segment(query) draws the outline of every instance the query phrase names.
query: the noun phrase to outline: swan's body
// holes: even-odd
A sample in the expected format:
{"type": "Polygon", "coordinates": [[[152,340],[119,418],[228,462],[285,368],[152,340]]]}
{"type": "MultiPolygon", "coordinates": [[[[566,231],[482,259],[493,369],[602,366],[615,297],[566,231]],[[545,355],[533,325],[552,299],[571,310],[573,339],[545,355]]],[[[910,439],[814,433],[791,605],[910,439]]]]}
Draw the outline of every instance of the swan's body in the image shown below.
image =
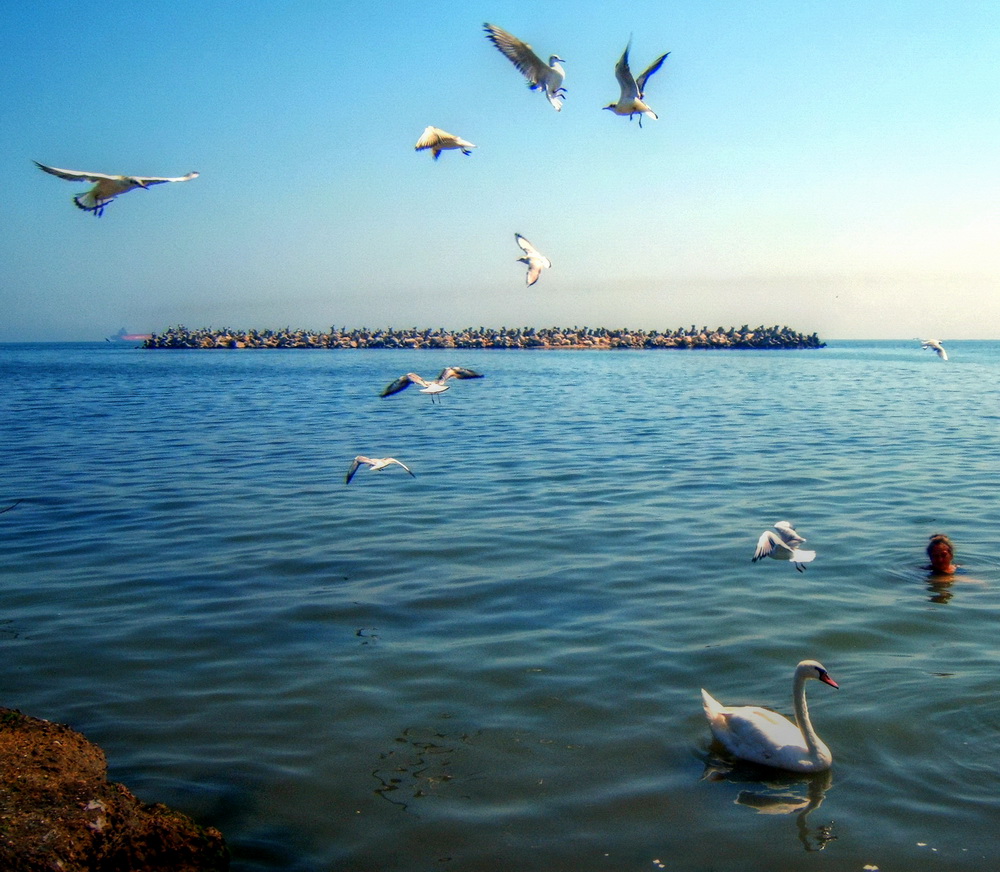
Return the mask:
{"type": "Polygon", "coordinates": [[[777,533],[767,530],[759,537],[752,562],[756,562],[765,557],[770,557],[774,559],[791,561],[797,570],[802,572],[805,568],[802,564],[814,561],[817,552],[799,549],[798,546],[807,540],[798,534],[790,522],[786,521],[779,521],[773,526],[777,533]]]}
{"type": "Polygon", "coordinates": [[[442,393],[451,387],[446,383],[450,378],[463,379],[470,379],[483,378],[484,376],[470,369],[462,367],[445,367],[435,380],[427,380],[415,373],[407,373],[394,380],[381,392],[380,396],[386,397],[406,389],[412,384],[421,385],[420,392],[431,395],[432,403],[434,395],[442,393]]]}
{"type": "Polygon", "coordinates": [[[415,150],[431,149],[434,160],[438,159],[441,151],[451,149],[460,149],[465,156],[471,155],[471,149],[478,146],[436,127],[427,126],[415,145],[415,150]]]}
{"type": "Polygon", "coordinates": [[[615,67],[615,75],[620,88],[620,95],[618,101],[602,108],[613,111],[617,115],[630,117],[639,114],[641,127],[643,115],[654,120],[658,117],[644,101],[645,85],[650,76],[659,70],[669,53],[663,54],[637,77],[633,77],[630,70],[628,57],[631,43],[630,41],[615,67]]]}
{"type": "Polygon", "coordinates": [[[524,253],[523,257],[517,259],[517,262],[525,264],[527,268],[526,281],[527,286],[533,285],[538,279],[543,269],[551,268],[551,261],[537,250],[528,240],[518,233],[515,233],[516,242],[524,253]]]}
{"type": "Polygon", "coordinates": [[[345,478],[345,484],[349,484],[350,482],[361,465],[367,465],[374,472],[380,471],[391,465],[397,465],[401,467],[412,476],[415,477],[414,473],[404,464],[398,460],[392,457],[384,458],[370,458],[363,456],[356,456],[345,478]]]}
{"type": "Polygon", "coordinates": [[[724,706],[702,688],[703,705],[714,737],[735,757],[758,764],[796,772],[820,772],[830,768],[832,761],[831,751],[815,733],[810,720],[805,695],[805,682],[810,679],[817,679],[835,688],[839,687],[821,664],[813,660],[803,660],[796,666],[793,683],[793,700],[796,723],[771,710],[755,706],[724,706]]]}
{"type": "Polygon", "coordinates": [[[947,353],[940,341],[935,339],[931,339],[929,340],[922,340],[922,348],[926,350],[929,348],[934,350],[935,352],[942,360],[947,361],[948,357],[947,353]]]}
{"type": "Polygon", "coordinates": [[[95,182],[95,186],[85,193],[76,195],[72,198],[75,205],[82,210],[92,212],[97,217],[101,216],[105,208],[116,196],[137,188],[147,189],[151,186],[169,182],[183,182],[199,177],[199,172],[193,172],[181,177],[144,177],[106,174],[62,169],[48,166],[35,161],[36,166],[48,173],[66,180],[95,182]]]}
{"type": "Polygon", "coordinates": [[[547,64],[535,53],[530,45],[497,26],[486,23],[483,26],[488,38],[494,45],[526,78],[532,90],[540,89],[556,111],[561,111],[562,103],[566,90],[562,85],[566,74],[560,63],[565,61],[557,55],[551,55],[547,64]]]}

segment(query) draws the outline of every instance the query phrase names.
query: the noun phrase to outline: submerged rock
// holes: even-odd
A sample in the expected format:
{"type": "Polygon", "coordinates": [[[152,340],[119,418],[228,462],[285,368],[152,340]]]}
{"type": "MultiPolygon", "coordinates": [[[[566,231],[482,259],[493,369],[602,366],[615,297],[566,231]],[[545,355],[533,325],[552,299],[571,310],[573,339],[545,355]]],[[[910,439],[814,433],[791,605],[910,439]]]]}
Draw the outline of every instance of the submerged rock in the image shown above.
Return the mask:
{"type": "Polygon", "coordinates": [[[108,782],[106,758],[102,750],[73,729],[0,707],[0,868],[6,872],[93,872],[98,869],[119,872],[211,872],[229,870],[229,855],[222,835],[214,828],[197,826],[190,818],[163,805],[142,803],[122,785],[108,782]]]}

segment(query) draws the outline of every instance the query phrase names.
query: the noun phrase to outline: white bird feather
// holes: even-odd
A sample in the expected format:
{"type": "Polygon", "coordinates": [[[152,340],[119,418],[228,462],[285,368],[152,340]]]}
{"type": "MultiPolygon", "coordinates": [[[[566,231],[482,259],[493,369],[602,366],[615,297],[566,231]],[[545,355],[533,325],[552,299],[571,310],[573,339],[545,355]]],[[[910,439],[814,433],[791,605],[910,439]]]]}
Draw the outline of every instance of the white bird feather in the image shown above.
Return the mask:
{"type": "Polygon", "coordinates": [[[33,161],[41,170],[65,180],[95,182],[94,187],[85,193],[76,195],[72,198],[75,205],[82,210],[92,212],[98,217],[102,215],[105,208],[116,196],[137,188],[147,189],[157,184],[189,181],[199,176],[199,172],[192,172],[180,177],[149,177],[105,174],[92,172],[70,170],[52,167],[33,161]]]}

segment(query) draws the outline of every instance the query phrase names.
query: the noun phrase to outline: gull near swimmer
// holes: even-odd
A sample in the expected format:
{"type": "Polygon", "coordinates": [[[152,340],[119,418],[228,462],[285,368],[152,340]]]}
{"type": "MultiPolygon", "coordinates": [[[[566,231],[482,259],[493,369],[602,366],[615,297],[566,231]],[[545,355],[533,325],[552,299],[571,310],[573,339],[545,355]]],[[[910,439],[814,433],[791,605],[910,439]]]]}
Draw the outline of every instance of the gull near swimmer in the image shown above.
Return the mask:
{"type": "Polygon", "coordinates": [[[816,551],[799,550],[798,546],[806,541],[805,537],[800,536],[789,521],[779,521],[774,526],[776,533],[769,530],[764,531],[759,538],[752,562],[768,557],[779,560],[791,561],[797,570],[801,572],[805,570],[803,564],[813,561],[816,556],[816,551]]]}

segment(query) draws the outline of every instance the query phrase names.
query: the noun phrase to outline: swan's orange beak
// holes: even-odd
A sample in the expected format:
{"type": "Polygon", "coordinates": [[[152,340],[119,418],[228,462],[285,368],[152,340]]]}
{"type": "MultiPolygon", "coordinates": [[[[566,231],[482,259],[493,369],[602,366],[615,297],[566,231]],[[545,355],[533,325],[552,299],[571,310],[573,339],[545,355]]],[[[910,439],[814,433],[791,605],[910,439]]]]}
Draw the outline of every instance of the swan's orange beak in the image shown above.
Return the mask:
{"type": "Polygon", "coordinates": [[[829,675],[829,674],[825,672],[818,677],[823,682],[839,690],[839,686],[829,675]]]}

